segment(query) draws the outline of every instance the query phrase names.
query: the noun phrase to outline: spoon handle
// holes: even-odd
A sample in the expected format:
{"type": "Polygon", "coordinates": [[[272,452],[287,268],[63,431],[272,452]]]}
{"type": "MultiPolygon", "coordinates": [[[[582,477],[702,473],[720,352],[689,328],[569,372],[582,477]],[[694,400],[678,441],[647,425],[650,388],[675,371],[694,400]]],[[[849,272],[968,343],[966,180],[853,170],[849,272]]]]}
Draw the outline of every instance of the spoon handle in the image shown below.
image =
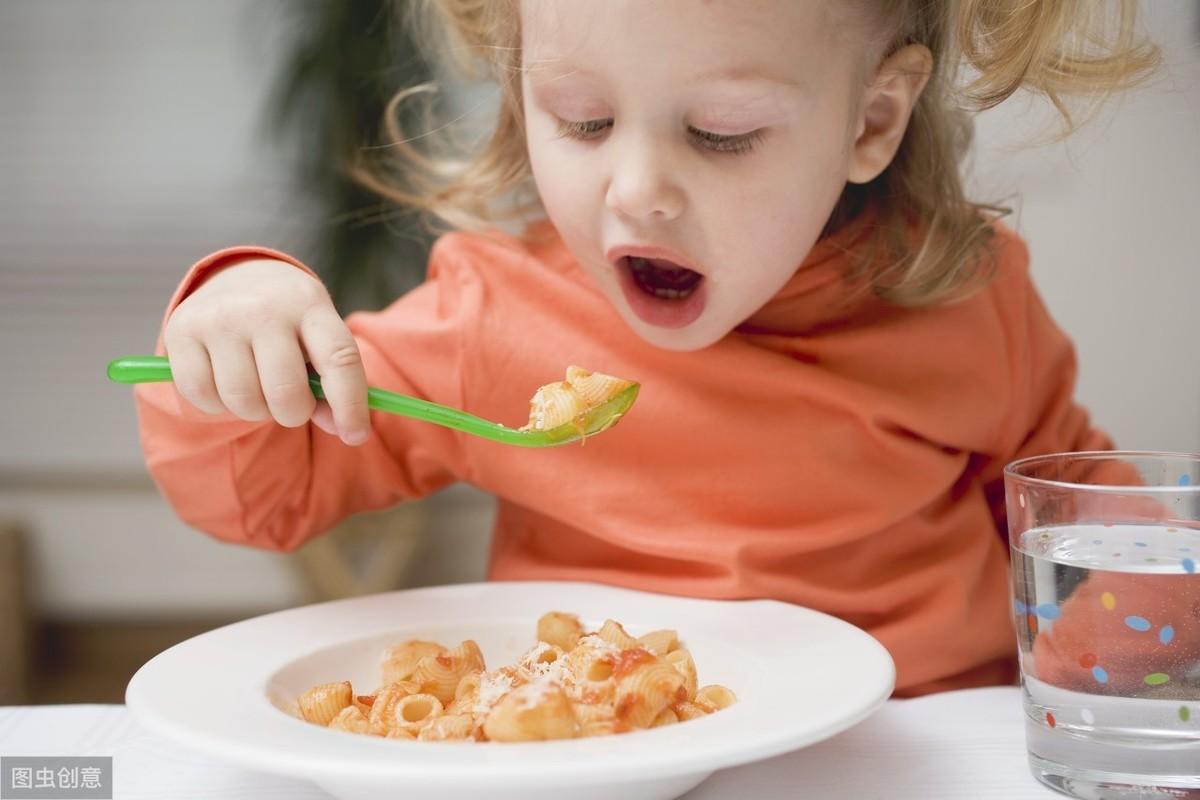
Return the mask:
{"type": "MultiPolygon", "coordinates": [[[[549,444],[535,435],[502,426],[460,410],[428,401],[368,386],[368,406],[373,409],[425,421],[504,443],[531,446],[549,444]]],[[[112,381],[125,384],[172,381],[172,374],[168,360],[165,356],[142,355],[120,358],[108,363],[107,376],[112,381]]],[[[314,395],[321,400],[325,397],[318,375],[309,375],[309,382],[314,395]]]]}

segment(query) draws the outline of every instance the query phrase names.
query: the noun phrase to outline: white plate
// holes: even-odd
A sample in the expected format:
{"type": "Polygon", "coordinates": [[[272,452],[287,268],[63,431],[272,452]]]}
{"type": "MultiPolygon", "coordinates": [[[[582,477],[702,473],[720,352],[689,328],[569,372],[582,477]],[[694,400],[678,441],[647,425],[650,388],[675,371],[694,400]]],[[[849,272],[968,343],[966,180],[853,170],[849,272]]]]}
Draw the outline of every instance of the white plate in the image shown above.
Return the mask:
{"type": "Polygon", "coordinates": [[[884,703],[894,686],[894,664],[885,649],[866,633],[829,615],[774,601],[714,601],[665,596],[585,583],[499,582],[402,591],[313,605],[258,617],[197,636],[156,656],[138,671],[127,688],[126,703],[143,726],[184,746],[254,770],[313,781],[339,798],[519,798],[565,796],[570,800],[674,798],[698,784],[714,770],[759,760],[817,742],[854,725],[884,703]],[[469,637],[481,646],[489,668],[510,662],[535,643],[536,618],[550,609],[576,613],[591,630],[611,616],[637,635],[658,628],[675,628],[696,659],[701,684],[718,683],[733,689],[740,702],[710,716],[672,726],[614,736],[539,743],[431,743],[389,740],[328,730],[303,722],[286,713],[301,692],[323,682],[351,680],[357,693],[370,693],[379,685],[380,655],[386,646],[413,637],[453,645],[469,637]]]}

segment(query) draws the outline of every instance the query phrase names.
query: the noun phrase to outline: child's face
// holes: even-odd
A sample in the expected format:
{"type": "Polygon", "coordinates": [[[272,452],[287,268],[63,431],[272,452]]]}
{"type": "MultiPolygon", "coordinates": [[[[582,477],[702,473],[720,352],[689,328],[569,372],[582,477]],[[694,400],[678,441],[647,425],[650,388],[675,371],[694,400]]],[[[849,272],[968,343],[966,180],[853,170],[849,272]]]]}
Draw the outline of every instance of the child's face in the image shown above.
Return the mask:
{"type": "Polygon", "coordinates": [[[854,144],[862,132],[865,46],[837,24],[827,0],[521,0],[523,88],[529,152],[535,181],[548,215],[582,265],[632,328],[652,345],[690,351],[714,343],[762,307],[790,278],[815,243],[848,178],[854,178],[854,144]]]}

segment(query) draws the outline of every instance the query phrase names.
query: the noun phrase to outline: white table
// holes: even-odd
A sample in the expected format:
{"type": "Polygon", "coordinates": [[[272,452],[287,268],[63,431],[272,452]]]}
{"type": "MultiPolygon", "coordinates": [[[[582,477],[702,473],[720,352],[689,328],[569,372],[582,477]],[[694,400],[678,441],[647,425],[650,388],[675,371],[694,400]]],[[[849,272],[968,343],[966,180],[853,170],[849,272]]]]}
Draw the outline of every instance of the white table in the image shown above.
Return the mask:
{"type": "MultiPolygon", "coordinates": [[[[1050,800],[1061,796],[1041,786],[1030,776],[1025,757],[1022,709],[1018,689],[1005,687],[946,693],[913,700],[892,701],[864,723],[826,742],[763,762],[722,771],[685,796],[686,800],[787,800],[852,798],[856,800],[1050,800]]],[[[199,800],[329,800],[329,795],[309,783],[251,772],[191,754],[141,728],[122,705],[76,705],[70,706],[0,707],[0,755],[114,756],[115,797],[124,800],[199,800]]]]}

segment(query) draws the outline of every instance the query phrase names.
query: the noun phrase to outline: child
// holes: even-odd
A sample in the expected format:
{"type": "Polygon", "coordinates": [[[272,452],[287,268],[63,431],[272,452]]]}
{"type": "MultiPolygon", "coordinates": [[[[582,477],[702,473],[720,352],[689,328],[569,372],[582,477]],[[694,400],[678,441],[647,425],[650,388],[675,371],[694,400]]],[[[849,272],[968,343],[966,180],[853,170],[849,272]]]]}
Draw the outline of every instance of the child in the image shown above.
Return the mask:
{"type": "Polygon", "coordinates": [[[971,92],[980,108],[996,104],[1023,85],[1058,99],[1075,88],[1097,92],[1128,86],[1154,66],[1155,50],[1132,40],[1132,9],[1123,2],[1116,36],[1105,45],[1090,2],[967,0],[957,3],[758,0],[439,0],[430,10],[453,34],[445,49],[484,58],[503,90],[499,120],[483,151],[454,168],[407,143],[396,145],[406,189],[371,177],[390,196],[465,227],[485,228],[499,217],[494,199],[533,182],[546,218],[521,234],[449,233],[434,247],[427,282],[380,313],[338,317],[319,281],[292,257],[256,247],[221,251],[195,264],[169,305],[161,343],[172,362],[176,384],[139,387],[138,400],[147,464],[181,518],[223,540],[278,550],[295,548],[351,513],[424,496],[454,481],[467,481],[499,497],[491,578],[587,580],[706,598],[775,598],[832,613],[870,631],[893,653],[901,695],[1013,681],[1015,673],[1000,470],[1014,458],[1045,452],[1111,447],[1071,399],[1075,368],[1072,346],[1051,320],[1030,281],[1025,245],[985,207],[965,200],[957,169],[970,130],[949,86],[961,51],[979,73],[971,92]],[[617,428],[580,446],[533,451],[506,447],[428,424],[366,412],[366,382],[512,423],[524,420],[531,390],[560,376],[569,363],[642,382],[639,401],[617,428]],[[329,405],[315,403],[306,384],[306,361],[321,374],[329,405]]]}

